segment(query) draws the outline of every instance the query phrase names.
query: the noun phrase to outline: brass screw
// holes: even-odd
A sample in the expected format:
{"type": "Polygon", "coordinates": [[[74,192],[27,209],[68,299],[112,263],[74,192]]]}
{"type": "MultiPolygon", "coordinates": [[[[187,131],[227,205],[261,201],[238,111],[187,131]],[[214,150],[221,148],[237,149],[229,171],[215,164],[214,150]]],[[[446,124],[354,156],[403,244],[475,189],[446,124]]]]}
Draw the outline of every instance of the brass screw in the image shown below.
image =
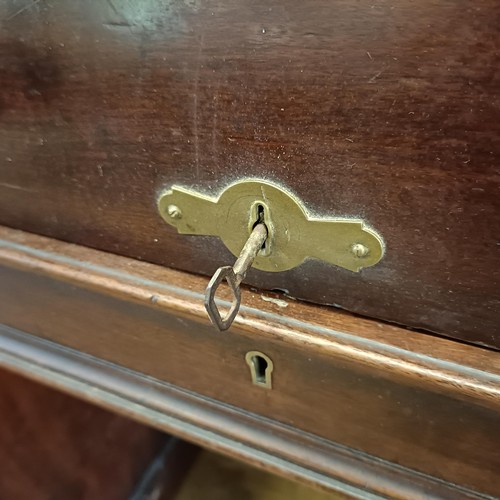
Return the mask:
{"type": "Polygon", "coordinates": [[[181,219],[182,217],[182,212],[178,206],[174,205],[169,205],[167,208],[167,212],[168,216],[174,219],[181,219]]]}
{"type": "Polygon", "coordinates": [[[351,250],[354,256],[358,258],[362,258],[367,256],[369,252],[369,250],[365,245],[358,243],[352,246],[351,250]]]}

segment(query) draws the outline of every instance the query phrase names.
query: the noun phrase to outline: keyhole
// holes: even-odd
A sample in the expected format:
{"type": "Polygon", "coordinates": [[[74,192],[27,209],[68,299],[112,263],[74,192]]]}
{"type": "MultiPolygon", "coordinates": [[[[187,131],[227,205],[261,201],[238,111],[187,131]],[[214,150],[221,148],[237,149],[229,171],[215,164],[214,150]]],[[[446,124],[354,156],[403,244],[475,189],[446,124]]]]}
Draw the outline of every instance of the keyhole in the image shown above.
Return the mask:
{"type": "MultiPolygon", "coordinates": [[[[265,210],[263,205],[261,204],[257,204],[256,209],[256,219],[254,225],[253,223],[253,227],[254,229],[256,225],[261,223],[265,224],[265,210]]],[[[262,251],[265,251],[266,247],[266,242],[265,240],[262,246],[262,251]]]]}
{"type": "Polygon", "coordinates": [[[269,209],[265,203],[261,201],[257,201],[253,203],[250,212],[250,217],[248,229],[250,234],[257,224],[265,224],[268,234],[258,255],[261,256],[267,256],[271,253],[273,237],[273,226],[271,220],[269,209]]]}
{"type": "Polygon", "coordinates": [[[250,368],[252,383],[263,388],[272,389],[272,382],[271,375],[274,367],[271,359],[266,355],[257,351],[250,351],[245,355],[246,362],[250,368]]]}

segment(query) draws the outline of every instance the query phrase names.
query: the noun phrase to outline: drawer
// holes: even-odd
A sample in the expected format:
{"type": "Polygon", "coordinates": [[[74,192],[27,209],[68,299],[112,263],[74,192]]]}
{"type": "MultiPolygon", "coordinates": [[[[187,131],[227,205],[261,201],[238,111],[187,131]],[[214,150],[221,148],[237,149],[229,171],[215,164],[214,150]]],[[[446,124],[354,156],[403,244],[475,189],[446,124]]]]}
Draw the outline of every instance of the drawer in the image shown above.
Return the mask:
{"type": "Polygon", "coordinates": [[[51,364],[47,359],[84,358],[63,363],[57,370],[80,382],[90,377],[87,389],[52,381],[87,398],[98,398],[99,389],[114,371],[122,373],[104,403],[112,406],[119,394],[129,400],[123,411],[171,431],[173,416],[218,436],[211,440],[182,427],[187,436],[220,447],[225,438],[236,441],[313,471],[327,482],[342,476],[347,484],[366,487],[378,493],[406,497],[416,495],[414,488],[437,492],[435,479],[459,484],[466,489],[459,493],[468,496],[467,488],[494,495],[500,493],[497,473],[500,462],[498,432],[500,401],[500,370],[496,353],[421,334],[318,307],[280,299],[251,290],[244,290],[246,303],[229,334],[217,332],[205,317],[202,293],[206,279],[5,228],[0,245],[0,319],[6,326],[1,350],[15,352],[16,335],[30,335],[17,357],[31,356],[34,362],[26,371],[38,377],[36,365],[51,364]],[[270,388],[256,383],[248,362],[248,353],[259,354],[271,365],[270,388]],[[388,479],[399,465],[418,474],[395,485],[388,479]],[[225,415],[225,421],[206,416],[212,406],[225,415]],[[132,376],[142,381],[139,389],[131,381],[132,376]],[[375,462],[386,471],[374,473],[375,462]],[[93,369],[79,372],[82,363],[93,369]],[[186,404],[185,399],[194,398],[198,403],[186,404]]]}
{"type": "Polygon", "coordinates": [[[500,349],[500,262],[497,229],[500,225],[499,167],[500,143],[500,83],[498,71],[500,4],[491,0],[451,2],[389,1],[375,5],[345,0],[316,0],[236,1],[172,2],[116,0],[109,2],[74,0],[22,7],[13,2],[0,3],[0,187],[0,224],[209,277],[219,266],[231,264],[235,257],[218,238],[180,235],[162,221],[155,204],[161,192],[175,184],[217,197],[231,182],[251,178],[273,182],[297,196],[311,215],[361,219],[379,232],[387,248],[382,262],[357,274],[310,258],[299,267],[278,273],[251,271],[246,282],[258,288],[287,290],[290,296],[474,343],[500,349]]]}

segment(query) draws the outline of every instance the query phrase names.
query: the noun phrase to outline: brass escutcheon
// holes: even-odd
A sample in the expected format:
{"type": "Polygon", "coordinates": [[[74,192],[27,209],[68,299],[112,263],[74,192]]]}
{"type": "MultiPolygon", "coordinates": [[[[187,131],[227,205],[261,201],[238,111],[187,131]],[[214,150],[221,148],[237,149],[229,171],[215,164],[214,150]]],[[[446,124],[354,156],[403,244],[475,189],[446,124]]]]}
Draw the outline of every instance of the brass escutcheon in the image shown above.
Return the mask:
{"type": "Polygon", "coordinates": [[[308,258],[318,259],[355,272],[378,263],[385,253],[382,237],[362,220],[354,218],[311,217],[298,197],[284,188],[264,180],[246,179],[230,185],[214,198],[190,189],[175,185],[161,194],[158,201],[158,209],[163,219],[183,234],[218,236],[235,256],[239,255],[250,235],[259,210],[262,211],[263,222],[266,226],[268,233],[265,246],[255,257],[252,267],[269,272],[282,272],[300,265],[308,258]]]}

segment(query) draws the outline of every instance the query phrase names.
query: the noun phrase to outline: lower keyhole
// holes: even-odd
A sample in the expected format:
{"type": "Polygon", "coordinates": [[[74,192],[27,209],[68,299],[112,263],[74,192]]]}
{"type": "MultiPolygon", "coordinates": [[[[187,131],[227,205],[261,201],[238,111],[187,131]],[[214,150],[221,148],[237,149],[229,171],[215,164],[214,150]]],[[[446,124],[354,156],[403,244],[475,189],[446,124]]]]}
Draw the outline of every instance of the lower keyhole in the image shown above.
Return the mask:
{"type": "Polygon", "coordinates": [[[250,370],[252,381],[253,384],[267,389],[272,389],[272,380],[271,378],[274,366],[272,360],[266,355],[257,351],[251,351],[246,354],[245,358],[250,370]]]}
{"type": "Polygon", "coordinates": [[[268,365],[267,361],[263,357],[256,355],[251,358],[251,360],[255,370],[255,380],[257,383],[264,384],[266,383],[266,372],[268,365]]]}

